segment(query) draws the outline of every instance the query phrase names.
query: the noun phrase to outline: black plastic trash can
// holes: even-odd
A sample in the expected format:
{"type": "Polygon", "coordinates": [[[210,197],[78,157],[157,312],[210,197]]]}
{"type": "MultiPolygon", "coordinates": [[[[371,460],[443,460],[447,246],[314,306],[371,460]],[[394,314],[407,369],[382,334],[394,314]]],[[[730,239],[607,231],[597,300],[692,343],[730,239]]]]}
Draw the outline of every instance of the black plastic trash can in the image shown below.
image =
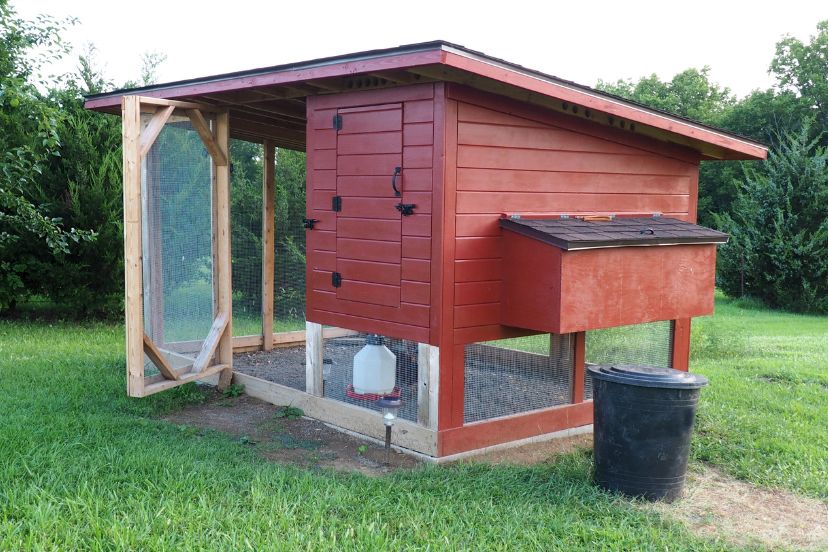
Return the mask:
{"type": "Polygon", "coordinates": [[[593,388],[595,482],[602,488],[652,500],[673,501],[681,495],[685,479],[691,435],[700,388],[709,383],[704,376],[666,368],[637,365],[615,365],[611,366],[588,366],[593,388]]]}

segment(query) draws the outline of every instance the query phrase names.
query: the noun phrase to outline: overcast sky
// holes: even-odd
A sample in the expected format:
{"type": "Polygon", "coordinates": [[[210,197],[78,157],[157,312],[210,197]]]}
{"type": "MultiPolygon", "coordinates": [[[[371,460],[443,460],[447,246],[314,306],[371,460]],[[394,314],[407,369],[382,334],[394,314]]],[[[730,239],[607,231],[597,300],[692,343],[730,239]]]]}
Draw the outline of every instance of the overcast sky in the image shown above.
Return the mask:
{"type": "Polygon", "coordinates": [[[139,79],[142,52],[159,51],[168,56],[158,72],[159,83],[429,40],[442,39],[566,79],[593,86],[599,79],[611,81],[656,73],[664,80],[689,67],[711,66],[713,80],[741,95],[774,84],[767,71],[777,41],[787,33],[805,40],[816,32],[817,21],[828,19],[828,0],[791,0],[773,2],[733,0],[678,2],[667,0],[656,2],[629,0],[578,2],[507,0],[474,2],[419,0],[411,2],[325,1],[269,1],[235,0],[228,2],[173,0],[143,0],[139,3],[92,0],[11,0],[20,14],[27,17],[42,13],[77,17],[80,21],[66,36],[79,49],[88,42],[97,46],[99,64],[116,84],[139,79]]]}

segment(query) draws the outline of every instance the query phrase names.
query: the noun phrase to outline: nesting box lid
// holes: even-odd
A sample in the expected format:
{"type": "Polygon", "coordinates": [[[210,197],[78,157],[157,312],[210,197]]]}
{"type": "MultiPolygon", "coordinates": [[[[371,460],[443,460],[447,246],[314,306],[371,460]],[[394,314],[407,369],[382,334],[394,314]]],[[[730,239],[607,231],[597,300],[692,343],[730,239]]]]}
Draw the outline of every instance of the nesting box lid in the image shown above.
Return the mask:
{"type": "Polygon", "coordinates": [[[506,218],[500,220],[501,227],[568,251],[600,248],[686,244],[722,244],[727,242],[729,236],[721,232],[676,219],[665,217],[636,217],[634,218],[614,218],[595,220],[580,218],[536,219],[506,218]]]}

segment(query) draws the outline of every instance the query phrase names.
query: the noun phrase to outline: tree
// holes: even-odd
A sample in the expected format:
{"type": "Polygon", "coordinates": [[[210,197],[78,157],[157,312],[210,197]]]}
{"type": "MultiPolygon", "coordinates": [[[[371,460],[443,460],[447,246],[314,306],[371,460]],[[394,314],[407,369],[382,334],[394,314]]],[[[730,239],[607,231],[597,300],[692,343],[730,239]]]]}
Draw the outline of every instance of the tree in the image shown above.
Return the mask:
{"type": "Polygon", "coordinates": [[[60,58],[66,51],[59,34],[72,21],[60,21],[42,15],[32,22],[18,18],[6,0],[0,0],[0,120],[0,153],[0,288],[0,311],[14,305],[32,292],[31,276],[39,267],[40,256],[59,258],[69,252],[71,242],[94,240],[94,233],[74,228],[64,229],[61,218],[48,215],[46,207],[32,202],[27,195],[39,185],[37,177],[42,174],[53,158],[60,156],[60,141],[57,128],[62,118],[61,110],[41,94],[33,82],[45,62],[60,58]]]}
{"type": "Polygon", "coordinates": [[[778,80],[778,85],[781,90],[795,92],[808,102],[809,107],[813,110],[817,124],[823,130],[828,130],[828,19],[817,24],[817,34],[812,36],[807,44],[796,38],[788,36],[776,44],[776,53],[770,67],[770,72],[774,74],[778,80]]]}
{"type": "Polygon", "coordinates": [[[828,313],[828,150],[819,144],[821,136],[811,137],[811,126],[806,123],[800,131],[787,134],[778,140],[763,168],[749,167],[746,174],[746,182],[739,191],[731,212],[716,216],[717,226],[731,235],[731,241],[720,249],[718,268],[718,284],[729,295],[752,295],[772,306],[796,311],[828,313]]]}
{"type": "Polygon", "coordinates": [[[709,124],[716,124],[722,116],[736,101],[728,88],[723,88],[709,80],[710,67],[706,66],[700,69],[691,68],[677,74],[669,81],[661,81],[656,74],[641,78],[636,82],[629,80],[620,80],[614,83],[599,81],[596,87],[601,90],[630,99],[651,107],[709,124]]]}

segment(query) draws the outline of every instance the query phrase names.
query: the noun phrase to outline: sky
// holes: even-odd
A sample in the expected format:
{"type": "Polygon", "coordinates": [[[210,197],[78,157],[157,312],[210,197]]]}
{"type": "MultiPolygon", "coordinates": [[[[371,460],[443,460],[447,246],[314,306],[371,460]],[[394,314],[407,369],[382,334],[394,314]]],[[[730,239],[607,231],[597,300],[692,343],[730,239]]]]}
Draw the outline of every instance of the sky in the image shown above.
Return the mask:
{"type": "MultiPolygon", "coordinates": [[[[157,72],[159,83],[437,39],[448,41],[591,87],[601,80],[635,79],[654,73],[665,80],[690,67],[711,66],[711,79],[740,96],[774,85],[768,70],[777,43],[786,33],[806,41],[816,30],[817,22],[828,19],[828,1],[788,0],[771,4],[761,0],[625,1],[558,2],[550,0],[503,0],[497,1],[419,0],[412,2],[341,0],[333,3],[326,0],[285,2],[281,0],[215,2],[179,0],[143,0],[139,4],[116,0],[10,0],[20,15],[28,18],[40,14],[80,19],[64,36],[81,52],[87,44],[95,44],[98,65],[115,84],[138,80],[144,52],[160,52],[168,56],[157,72]]],[[[56,70],[71,70],[77,62],[66,59],[56,70]]]]}

